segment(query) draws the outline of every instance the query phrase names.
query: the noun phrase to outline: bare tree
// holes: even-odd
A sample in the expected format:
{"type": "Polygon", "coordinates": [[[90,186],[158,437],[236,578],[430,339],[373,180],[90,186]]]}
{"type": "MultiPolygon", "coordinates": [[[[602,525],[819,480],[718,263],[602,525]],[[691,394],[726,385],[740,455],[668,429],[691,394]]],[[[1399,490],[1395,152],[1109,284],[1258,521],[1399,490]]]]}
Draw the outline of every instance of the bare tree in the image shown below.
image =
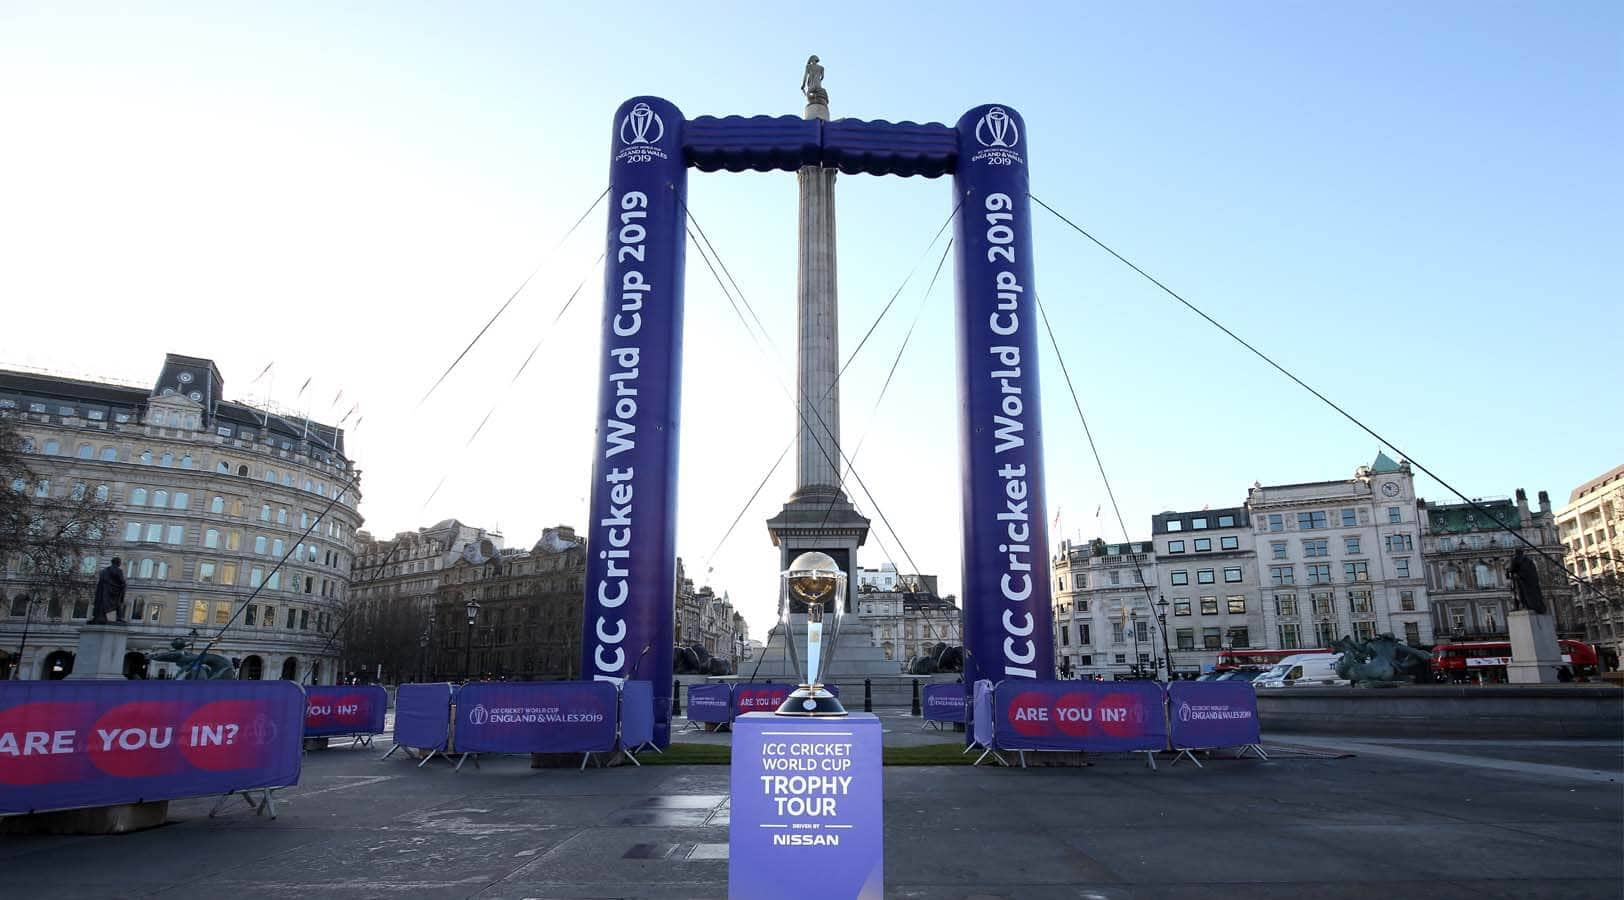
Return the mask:
{"type": "Polygon", "coordinates": [[[102,550],[112,518],[112,507],[107,498],[78,483],[58,496],[30,463],[28,447],[13,418],[4,416],[0,418],[0,565],[0,573],[14,602],[16,593],[26,594],[30,615],[37,603],[48,602],[57,611],[65,603],[75,616],[81,607],[87,611],[96,572],[94,559],[102,550]]]}

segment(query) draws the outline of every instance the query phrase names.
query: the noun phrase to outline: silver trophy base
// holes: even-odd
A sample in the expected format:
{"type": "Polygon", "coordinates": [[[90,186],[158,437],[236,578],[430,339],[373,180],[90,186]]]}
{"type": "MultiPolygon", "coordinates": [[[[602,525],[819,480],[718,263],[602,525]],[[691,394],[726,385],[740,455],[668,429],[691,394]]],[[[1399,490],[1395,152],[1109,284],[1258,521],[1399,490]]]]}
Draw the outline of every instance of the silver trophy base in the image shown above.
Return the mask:
{"type": "Polygon", "coordinates": [[[816,717],[842,717],[848,714],[838,699],[821,684],[813,685],[802,684],[792,692],[775,713],[781,716],[816,717]]]}

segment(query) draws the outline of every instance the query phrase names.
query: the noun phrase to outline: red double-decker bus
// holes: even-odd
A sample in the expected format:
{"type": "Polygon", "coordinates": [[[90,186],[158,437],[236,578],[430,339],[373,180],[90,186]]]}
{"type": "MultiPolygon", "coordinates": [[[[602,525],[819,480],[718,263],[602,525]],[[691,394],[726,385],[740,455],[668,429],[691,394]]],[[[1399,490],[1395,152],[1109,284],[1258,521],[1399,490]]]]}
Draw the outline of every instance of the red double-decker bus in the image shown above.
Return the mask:
{"type": "MultiPolygon", "coordinates": [[[[1433,650],[1432,668],[1438,680],[1455,683],[1494,684],[1507,682],[1507,666],[1511,661],[1510,642],[1480,641],[1436,645],[1433,650]]],[[[1583,678],[1595,677],[1599,673],[1598,656],[1594,648],[1580,641],[1572,640],[1559,640],[1562,658],[1572,676],[1583,678]]]]}
{"type": "Polygon", "coordinates": [[[1252,649],[1226,649],[1221,651],[1214,671],[1266,671],[1289,656],[1306,654],[1329,653],[1336,651],[1319,648],[1305,648],[1288,650],[1252,649]]]}

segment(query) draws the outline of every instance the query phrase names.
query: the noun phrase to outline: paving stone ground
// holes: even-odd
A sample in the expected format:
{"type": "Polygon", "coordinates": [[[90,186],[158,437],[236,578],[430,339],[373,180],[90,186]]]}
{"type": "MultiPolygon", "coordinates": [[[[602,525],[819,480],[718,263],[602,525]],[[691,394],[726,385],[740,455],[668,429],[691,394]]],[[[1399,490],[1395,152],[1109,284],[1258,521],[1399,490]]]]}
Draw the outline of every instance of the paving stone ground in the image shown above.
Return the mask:
{"type": "MultiPolygon", "coordinates": [[[[1084,769],[886,768],[886,896],[914,900],[1010,900],[1204,898],[1319,900],[1323,898],[1619,898],[1624,892],[1624,746],[1617,742],[1356,742],[1271,735],[1272,761],[1215,759],[1200,771],[1187,763],[1150,772],[1140,758],[1103,756],[1084,769]]],[[[114,837],[0,837],[0,896],[26,898],[196,897],[200,898],[536,898],[542,900],[694,900],[726,896],[728,770],[719,766],[531,770],[525,757],[488,757],[456,774],[438,760],[421,769],[399,756],[379,763],[382,747],[310,753],[300,785],[282,792],[280,817],[272,822],[239,805],[210,820],[206,800],[174,802],[169,826],[114,837]]],[[[957,739],[918,732],[916,722],[888,715],[888,743],[957,739]]]]}

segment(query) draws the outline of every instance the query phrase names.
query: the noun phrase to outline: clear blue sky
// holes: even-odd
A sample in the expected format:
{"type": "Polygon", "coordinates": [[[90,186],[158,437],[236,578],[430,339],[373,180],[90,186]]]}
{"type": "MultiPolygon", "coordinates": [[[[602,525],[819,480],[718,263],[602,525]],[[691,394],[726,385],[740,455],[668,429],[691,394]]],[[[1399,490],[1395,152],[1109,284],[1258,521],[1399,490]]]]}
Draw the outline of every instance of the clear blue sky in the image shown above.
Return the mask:
{"type": "MultiPolygon", "coordinates": [[[[298,384],[315,378],[319,418],[340,386],[365,407],[351,447],[366,471],[364,513],[382,534],[457,515],[529,544],[547,523],[583,524],[596,364],[597,276],[511,393],[502,387],[601,249],[601,216],[550,258],[546,251],[604,186],[611,112],[626,96],[660,93],[690,114],[797,113],[801,63],[819,53],[836,116],[947,121],[982,101],[1015,105],[1028,121],[1034,192],[1254,341],[1473,496],[1549,489],[1560,506],[1573,486],[1624,460],[1619,323],[1623,7],[1616,4],[932,4],[908,13],[889,4],[510,4],[231,7],[172,3],[162,15],[11,2],[0,5],[0,251],[1,361],[150,381],[165,350],[217,358],[232,396],[265,395],[299,410],[298,384]],[[550,260],[508,320],[434,400],[415,406],[434,373],[540,259],[550,260]],[[461,444],[493,403],[500,409],[472,449],[461,444]],[[273,359],[277,383],[248,384],[273,359]]],[[[1250,483],[1346,478],[1378,445],[1040,211],[1036,239],[1038,281],[1135,539],[1147,536],[1153,511],[1240,503],[1250,483]]],[[[857,465],[920,567],[959,585],[951,278],[942,278],[878,418],[873,401],[924,287],[917,279],[846,376],[846,446],[868,434],[857,465]]],[[[690,254],[680,550],[695,575],[794,426],[772,373],[789,379],[793,360],[758,357],[699,262],[690,254]]],[[[841,178],[839,200],[843,343],[851,349],[950,210],[943,181],[841,178]]],[[[689,202],[782,348],[793,346],[795,180],[787,174],[695,175],[689,202]]],[[[1051,353],[1043,368],[1050,511],[1062,510],[1064,535],[1118,538],[1080,430],[1051,353]]],[[[761,634],[773,604],[775,556],[762,525],[791,490],[792,465],[779,473],[710,565],[761,634]]]]}

